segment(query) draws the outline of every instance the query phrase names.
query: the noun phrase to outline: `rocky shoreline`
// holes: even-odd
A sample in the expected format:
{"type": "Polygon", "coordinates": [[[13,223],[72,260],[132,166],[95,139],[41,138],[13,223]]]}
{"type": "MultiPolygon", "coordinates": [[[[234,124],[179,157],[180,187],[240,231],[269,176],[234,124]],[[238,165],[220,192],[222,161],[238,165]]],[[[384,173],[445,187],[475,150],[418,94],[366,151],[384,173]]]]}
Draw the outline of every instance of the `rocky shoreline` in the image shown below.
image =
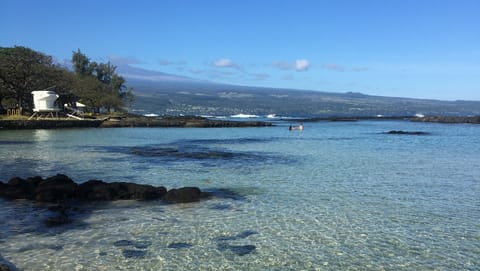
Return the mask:
{"type": "Polygon", "coordinates": [[[467,117],[457,116],[428,116],[426,117],[421,117],[413,118],[410,120],[417,122],[430,122],[443,123],[458,124],[462,123],[473,124],[480,124],[480,116],[471,116],[467,117]]]}
{"type": "Polygon", "coordinates": [[[125,182],[107,182],[93,179],[83,183],[78,184],[64,174],[58,174],[44,179],[39,176],[30,177],[25,179],[18,177],[11,178],[7,183],[0,182],[0,197],[5,199],[12,200],[23,199],[43,203],[68,204],[78,202],[91,202],[104,201],[127,200],[160,200],[166,203],[182,203],[195,202],[208,196],[208,193],[202,192],[198,187],[187,187],[168,190],[162,186],[156,187],[156,186],[125,182]]]}
{"type": "Polygon", "coordinates": [[[273,125],[269,122],[255,121],[238,121],[216,120],[209,119],[204,117],[194,116],[171,116],[153,117],[149,117],[134,115],[129,115],[119,118],[111,118],[103,122],[100,127],[110,128],[115,127],[193,127],[198,128],[243,127],[264,127],[273,125]]]}
{"type": "Polygon", "coordinates": [[[319,117],[302,119],[298,119],[295,121],[302,122],[352,122],[364,120],[376,120],[380,121],[387,120],[398,120],[418,122],[433,122],[438,123],[459,124],[463,123],[472,124],[480,124],[480,116],[426,116],[424,117],[408,116],[362,116],[340,117],[332,116],[330,117],[319,117]]]}
{"type": "MultiPolygon", "coordinates": [[[[160,204],[169,204],[192,203],[211,198],[242,199],[233,192],[221,189],[207,192],[201,190],[197,187],[184,187],[167,190],[165,187],[140,184],[129,182],[106,182],[94,179],[81,183],[77,183],[64,174],[58,174],[44,179],[39,176],[25,178],[15,177],[5,182],[0,181],[0,198],[10,201],[15,201],[19,200],[28,201],[35,205],[34,211],[39,212],[40,222],[47,228],[69,229],[69,224],[78,225],[82,224],[82,217],[93,208],[108,208],[109,204],[102,204],[113,201],[130,200],[156,202],[160,204]]],[[[230,250],[238,255],[242,256],[252,252],[256,249],[253,245],[238,246],[229,244],[223,241],[219,241],[219,250],[230,250]]],[[[14,264],[5,259],[0,254],[0,271],[18,270],[14,264]]],[[[146,251],[124,249],[123,254],[126,258],[139,257],[143,256],[146,251]]],[[[123,247],[134,243],[129,240],[121,240],[114,243],[115,246],[123,247]]],[[[181,248],[192,245],[186,243],[171,243],[168,248],[181,248]]],[[[238,238],[244,238],[257,232],[243,232],[238,238]]]]}
{"type": "Polygon", "coordinates": [[[175,116],[153,117],[146,117],[142,116],[129,114],[121,117],[111,117],[103,119],[84,119],[80,120],[67,118],[51,119],[13,120],[0,120],[0,130],[38,129],[80,128],[92,128],[96,127],[105,128],[134,127],[193,127],[198,128],[243,127],[264,127],[273,125],[269,122],[255,121],[238,121],[214,120],[202,117],[192,116],[175,116]]]}
{"type": "Polygon", "coordinates": [[[7,183],[0,182],[0,197],[9,200],[27,200],[45,205],[47,209],[57,214],[43,221],[46,226],[53,227],[71,223],[72,219],[69,213],[77,209],[81,204],[122,200],[131,200],[148,201],[157,200],[161,203],[169,204],[197,202],[210,196],[208,192],[202,192],[198,187],[186,187],[168,190],[162,186],[157,187],[155,186],[139,184],[127,182],[106,182],[99,180],[90,180],[86,182],[78,184],[66,175],[58,174],[44,179],[40,176],[30,177],[25,179],[18,177],[11,178],[7,183]]]}

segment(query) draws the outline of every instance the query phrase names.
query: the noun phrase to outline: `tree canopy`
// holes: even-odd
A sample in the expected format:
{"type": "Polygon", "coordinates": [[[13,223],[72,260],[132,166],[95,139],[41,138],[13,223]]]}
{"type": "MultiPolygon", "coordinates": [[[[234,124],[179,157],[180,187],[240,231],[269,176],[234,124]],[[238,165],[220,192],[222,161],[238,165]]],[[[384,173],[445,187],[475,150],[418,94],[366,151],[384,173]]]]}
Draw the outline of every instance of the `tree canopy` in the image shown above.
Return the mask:
{"type": "Polygon", "coordinates": [[[72,53],[72,61],[73,71],[54,63],[52,57],[22,46],[16,46],[11,48],[0,47],[0,109],[4,100],[12,100],[23,112],[31,112],[33,108],[32,91],[53,87],[60,96],[59,100],[62,104],[80,101],[98,112],[101,108],[108,110],[121,110],[133,100],[133,90],[126,87],[124,78],[116,73],[116,67],[109,62],[105,63],[91,62],[89,58],[79,50],[72,53]]]}

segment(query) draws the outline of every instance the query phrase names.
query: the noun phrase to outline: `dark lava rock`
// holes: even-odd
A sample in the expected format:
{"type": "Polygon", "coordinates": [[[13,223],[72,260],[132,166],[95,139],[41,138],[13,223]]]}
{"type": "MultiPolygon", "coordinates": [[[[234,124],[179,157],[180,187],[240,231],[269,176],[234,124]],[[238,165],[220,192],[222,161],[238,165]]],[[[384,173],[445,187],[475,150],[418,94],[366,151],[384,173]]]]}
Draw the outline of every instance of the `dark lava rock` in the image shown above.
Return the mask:
{"type": "Polygon", "coordinates": [[[138,249],[144,249],[148,248],[151,244],[151,242],[135,242],[133,246],[138,249]]]}
{"type": "Polygon", "coordinates": [[[480,116],[469,116],[471,117],[465,116],[427,116],[423,117],[419,117],[410,119],[413,121],[420,122],[428,122],[447,123],[453,124],[458,123],[479,124],[480,124],[480,116]]]}
{"type": "Polygon", "coordinates": [[[120,240],[115,242],[114,241],[114,246],[119,247],[127,246],[131,246],[135,243],[133,241],[127,240],[120,240]]]}
{"type": "Polygon", "coordinates": [[[178,242],[180,243],[172,243],[167,246],[167,248],[177,249],[181,249],[188,248],[192,247],[193,245],[186,243],[178,242]]]}
{"type": "Polygon", "coordinates": [[[256,250],[256,247],[254,245],[250,245],[236,246],[230,245],[229,248],[231,251],[240,256],[243,256],[247,254],[251,253],[256,250]]]}
{"type": "Polygon", "coordinates": [[[231,241],[240,239],[244,239],[252,235],[257,234],[258,234],[258,232],[253,230],[247,230],[233,236],[220,236],[213,239],[213,240],[218,242],[231,241]]]}
{"type": "Polygon", "coordinates": [[[419,131],[408,131],[396,130],[392,130],[386,133],[387,134],[406,135],[428,135],[431,133],[419,131]]]}
{"type": "Polygon", "coordinates": [[[236,254],[240,256],[243,256],[250,253],[254,252],[256,249],[257,248],[253,245],[230,245],[226,243],[221,243],[217,244],[217,249],[221,251],[224,251],[229,250],[236,254]]]}
{"type": "Polygon", "coordinates": [[[148,185],[142,185],[133,183],[119,182],[108,183],[98,180],[91,180],[79,185],[78,198],[81,200],[87,200],[106,201],[126,199],[153,200],[162,198],[166,193],[166,189],[163,187],[156,187],[148,185]]]}
{"type": "Polygon", "coordinates": [[[35,200],[42,202],[62,202],[73,199],[76,193],[78,186],[74,181],[67,176],[62,174],[57,174],[57,175],[50,177],[43,181],[38,182],[38,184],[35,195],[35,200]]]}
{"type": "Polygon", "coordinates": [[[0,183],[0,197],[11,199],[25,199],[48,203],[62,203],[73,200],[84,201],[106,201],[127,199],[144,200],[148,200],[161,199],[167,192],[166,188],[162,187],[156,187],[149,185],[143,185],[134,183],[118,182],[107,183],[99,180],[91,180],[79,185],[67,176],[62,174],[58,174],[44,180],[40,177],[33,177],[25,180],[19,177],[12,178],[6,183],[0,183]]]}
{"type": "MultiPolygon", "coordinates": [[[[17,177],[10,179],[8,183],[0,183],[0,197],[11,199],[25,199],[34,200],[47,203],[66,203],[72,201],[88,202],[93,201],[134,200],[158,200],[162,199],[168,203],[178,203],[197,202],[202,198],[207,197],[210,193],[203,193],[198,187],[186,187],[167,191],[165,187],[158,187],[133,183],[121,182],[115,182],[109,183],[98,180],[91,180],[79,185],[67,176],[62,174],[58,174],[44,180],[40,177],[35,177],[24,179],[17,177]]],[[[61,223],[61,219],[59,217],[51,220],[53,224],[61,223]]],[[[66,215],[65,210],[59,213],[66,215]]]]}
{"type": "Polygon", "coordinates": [[[71,223],[74,221],[65,214],[61,214],[63,213],[60,214],[56,216],[47,218],[44,222],[49,227],[55,227],[60,226],[71,223]]]}
{"type": "Polygon", "coordinates": [[[72,209],[70,206],[61,205],[57,205],[55,206],[51,206],[47,209],[50,211],[55,212],[58,214],[56,215],[48,218],[43,222],[49,227],[55,227],[64,225],[73,222],[73,220],[69,218],[68,213],[67,215],[67,210],[72,209]]]}
{"type": "Polygon", "coordinates": [[[211,205],[210,209],[217,210],[227,210],[231,209],[231,205],[227,204],[216,204],[212,206],[211,205]]]}
{"type": "Polygon", "coordinates": [[[29,184],[26,180],[19,177],[15,177],[11,179],[7,182],[8,183],[1,186],[0,196],[10,199],[34,199],[35,191],[35,187],[29,184]]]}
{"type": "Polygon", "coordinates": [[[125,249],[127,250],[123,250],[122,253],[125,258],[141,258],[145,256],[146,255],[146,251],[141,250],[137,250],[125,249]]]}
{"type": "Polygon", "coordinates": [[[149,242],[139,242],[128,240],[121,240],[114,242],[114,246],[119,247],[123,247],[130,246],[134,247],[138,249],[143,249],[147,248],[152,244],[149,242]]]}
{"type": "Polygon", "coordinates": [[[239,238],[243,239],[255,234],[259,234],[257,233],[259,232],[251,230],[247,230],[242,232],[238,234],[237,233],[237,238],[239,238]]]}
{"type": "Polygon", "coordinates": [[[167,202],[168,203],[182,203],[197,202],[204,196],[198,187],[184,187],[184,188],[174,189],[169,190],[164,197],[163,200],[167,202]]]}
{"type": "Polygon", "coordinates": [[[0,120],[0,130],[5,130],[28,129],[54,129],[63,128],[86,127],[96,127],[100,126],[103,120],[82,120],[60,119],[45,119],[39,120],[33,119],[31,120],[0,120]]]}
{"type": "Polygon", "coordinates": [[[195,116],[166,116],[151,118],[153,117],[146,117],[138,115],[129,114],[124,117],[113,121],[104,121],[100,127],[206,127],[259,127],[272,126],[272,123],[268,122],[254,121],[237,121],[215,120],[211,120],[207,118],[195,116]]]}
{"type": "Polygon", "coordinates": [[[8,265],[4,264],[0,264],[0,271],[9,271],[13,270],[11,269],[10,268],[8,265]]]}

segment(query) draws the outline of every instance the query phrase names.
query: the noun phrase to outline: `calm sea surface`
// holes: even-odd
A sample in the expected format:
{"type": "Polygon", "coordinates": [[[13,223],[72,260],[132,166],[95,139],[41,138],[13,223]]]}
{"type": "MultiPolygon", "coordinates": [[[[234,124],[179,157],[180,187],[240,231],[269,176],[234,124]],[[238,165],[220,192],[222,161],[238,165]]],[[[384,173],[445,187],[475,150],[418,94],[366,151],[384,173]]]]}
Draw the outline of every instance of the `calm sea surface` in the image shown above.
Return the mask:
{"type": "Polygon", "coordinates": [[[5,182],[11,177],[50,176],[62,172],[80,183],[94,178],[109,181],[125,181],[164,186],[168,189],[185,186],[196,186],[216,194],[212,199],[190,204],[166,205],[159,202],[122,201],[84,206],[74,216],[74,224],[48,229],[41,221],[49,215],[43,206],[24,201],[10,202],[0,199],[0,260],[10,261],[23,270],[480,270],[480,125],[450,125],[384,121],[306,123],[304,132],[286,130],[288,123],[266,128],[239,128],[189,129],[143,128],[0,131],[0,179],[5,182]],[[382,134],[390,130],[421,131],[431,134],[419,136],[382,134]]]}

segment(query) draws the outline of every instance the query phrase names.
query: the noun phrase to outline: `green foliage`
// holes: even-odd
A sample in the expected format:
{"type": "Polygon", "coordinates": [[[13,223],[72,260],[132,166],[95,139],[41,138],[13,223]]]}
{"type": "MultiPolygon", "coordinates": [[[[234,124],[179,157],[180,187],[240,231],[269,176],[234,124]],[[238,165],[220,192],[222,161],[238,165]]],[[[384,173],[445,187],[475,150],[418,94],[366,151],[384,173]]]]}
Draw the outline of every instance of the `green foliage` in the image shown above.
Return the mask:
{"type": "Polygon", "coordinates": [[[115,73],[116,67],[110,63],[99,63],[93,62],[79,50],[72,53],[73,72],[53,63],[52,57],[22,46],[16,46],[12,48],[0,47],[0,111],[2,111],[2,102],[9,102],[11,107],[12,99],[23,112],[32,112],[33,106],[32,91],[55,87],[55,91],[60,95],[58,104],[72,103],[79,100],[97,111],[101,108],[108,110],[122,110],[125,104],[131,104],[133,98],[132,89],[126,89],[124,78],[115,73]]]}
{"type": "Polygon", "coordinates": [[[51,57],[25,47],[17,46],[13,48],[0,48],[0,95],[1,99],[10,98],[14,98],[21,110],[31,110],[33,106],[31,92],[35,90],[44,89],[51,86],[56,81],[55,78],[58,78],[59,74],[63,72],[60,68],[54,65],[51,57]]]}
{"type": "Polygon", "coordinates": [[[78,84],[75,90],[78,97],[80,97],[82,102],[93,108],[98,112],[100,108],[104,108],[108,111],[113,110],[120,110],[125,106],[125,102],[130,104],[132,94],[131,90],[124,91],[126,90],[124,78],[115,72],[116,67],[109,62],[103,63],[90,62],[87,56],[77,49],[77,52],[73,52],[72,61],[75,72],[79,77],[80,84],[78,84]]]}

